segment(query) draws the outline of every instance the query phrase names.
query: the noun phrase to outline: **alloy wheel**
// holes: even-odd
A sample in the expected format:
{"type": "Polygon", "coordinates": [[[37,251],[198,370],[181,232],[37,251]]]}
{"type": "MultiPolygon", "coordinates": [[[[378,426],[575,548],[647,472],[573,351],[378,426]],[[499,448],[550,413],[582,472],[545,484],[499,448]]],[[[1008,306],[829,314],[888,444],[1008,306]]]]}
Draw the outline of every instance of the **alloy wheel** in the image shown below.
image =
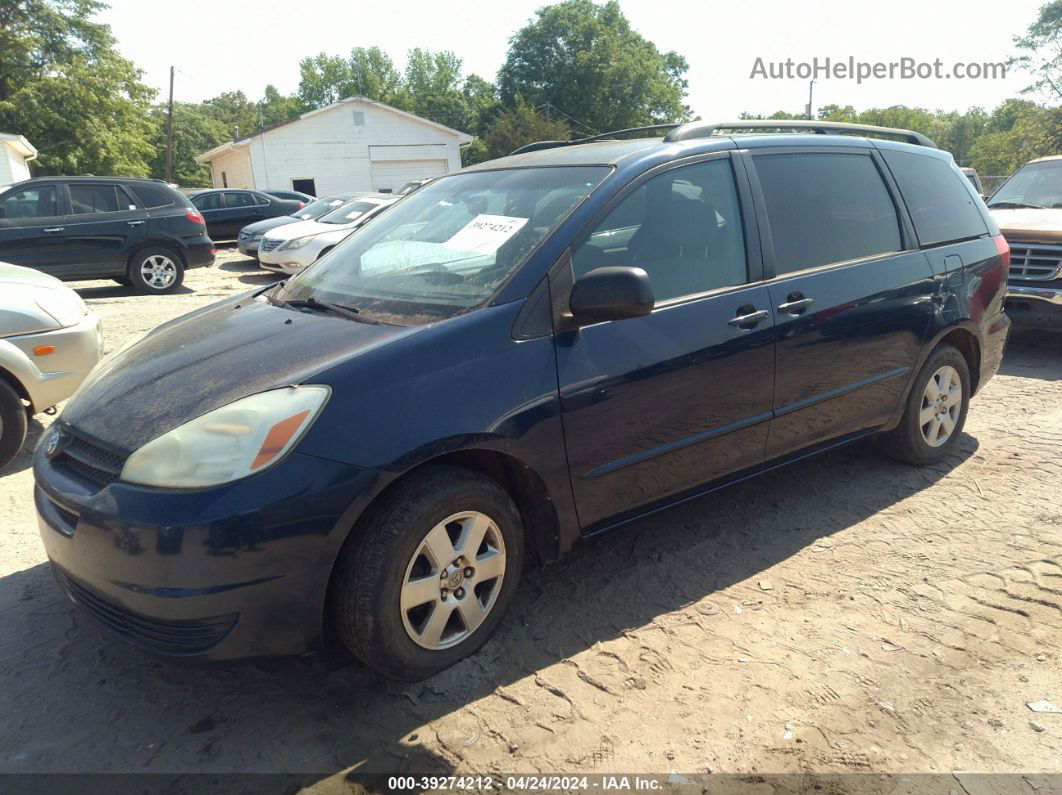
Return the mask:
{"type": "Polygon", "coordinates": [[[410,639],[425,649],[438,650],[449,648],[467,639],[483,622],[494,607],[501,589],[506,567],[506,552],[502,534],[494,520],[481,512],[472,511],[453,514],[436,525],[424,536],[406,567],[400,594],[400,609],[404,627],[410,639]]]}
{"type": "Polygon", "coordinates": [[[949,365],[944,365],[936,371],[927,383],[923,395],[919,418],[920,429],[924,440],[930,447],[940,447],[950,439],[957,425],[962,405],[962,382],[956,369],[949,365]]]}
{"type": "Polygon", "coordinates": [[[141,265],[140,272],[144,282],[153,289],[164,290],[172,286],[177,277],[177,267],[172,259],[162,254],[155,254],[145,258],[141,265]]]}

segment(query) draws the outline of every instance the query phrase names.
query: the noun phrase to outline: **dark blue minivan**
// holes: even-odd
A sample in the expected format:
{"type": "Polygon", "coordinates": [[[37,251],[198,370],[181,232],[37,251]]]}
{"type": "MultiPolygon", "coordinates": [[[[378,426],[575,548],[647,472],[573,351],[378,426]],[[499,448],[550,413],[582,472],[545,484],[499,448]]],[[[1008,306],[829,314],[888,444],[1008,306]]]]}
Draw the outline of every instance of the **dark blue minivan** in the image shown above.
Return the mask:
{"type": "Polygon", "coordinates": [[[41,532],[58,581],[69,597],[108,630],[151,652],[176,659],[215,660],[304,653],[338,637],[352,654],[389,678],[424,678],[476,651],[502,621],[526,558],[554,559],[581,540],[645,514],[842,444],[877,435],[885,452],[918,465],[939,461],[954,449],[972,396],[998,369],[1009,325],[1002,307],[1010,252],[981,201],[948,155],[914,132],[811,124],[815,134],[795,134],[782,122],[715,125],[694,122],[659,137],[540,144],[434,181],[408,196],[301,274],[269,288],[212,305],[159,327],[97,370],[42,439],[33,461],[41,532]]]}

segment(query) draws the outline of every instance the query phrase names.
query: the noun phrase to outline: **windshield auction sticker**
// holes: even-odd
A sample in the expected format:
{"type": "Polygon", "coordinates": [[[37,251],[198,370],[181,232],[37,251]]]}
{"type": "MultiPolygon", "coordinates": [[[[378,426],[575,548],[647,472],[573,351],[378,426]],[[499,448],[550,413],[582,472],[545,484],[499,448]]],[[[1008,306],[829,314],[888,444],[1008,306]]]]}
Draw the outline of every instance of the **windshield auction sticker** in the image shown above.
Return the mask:
{"type": "Polygon", "coordinates": [[[529,219],[486,214],[480,214],[474,218],[448,240],[441,244],[444,248],[468,252],[488,254],[494,252],[525,225],[529,219]]]}

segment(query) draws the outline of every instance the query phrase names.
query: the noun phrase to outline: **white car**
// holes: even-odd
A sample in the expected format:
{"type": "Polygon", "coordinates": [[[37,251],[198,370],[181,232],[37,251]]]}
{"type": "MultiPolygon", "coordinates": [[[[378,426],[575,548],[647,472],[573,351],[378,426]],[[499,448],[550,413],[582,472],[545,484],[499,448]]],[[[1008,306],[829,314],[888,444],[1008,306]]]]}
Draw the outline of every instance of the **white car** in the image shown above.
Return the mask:
{"type": "Polygon", "coordinates": [[[102,351],[102,334],[98,317],[88,309],[78,294],[57,279],[36,270],[0,262],[0,469],[18,454],[26,438],[29,416],[51,408],[74,393],[100,359],[102,351]]]}
{"type": "Polygon", "coordinates": [[[263,236],[258,250],[259,263],[264,269],[287,274],[297,273],[314,262],[323,254],[349,235],[351,231],[388,206],[399,199],[395,195],[377,194],[357,198],[345,203],[317,220],[308,220],[282,226],[268,232],[263,236]]]}

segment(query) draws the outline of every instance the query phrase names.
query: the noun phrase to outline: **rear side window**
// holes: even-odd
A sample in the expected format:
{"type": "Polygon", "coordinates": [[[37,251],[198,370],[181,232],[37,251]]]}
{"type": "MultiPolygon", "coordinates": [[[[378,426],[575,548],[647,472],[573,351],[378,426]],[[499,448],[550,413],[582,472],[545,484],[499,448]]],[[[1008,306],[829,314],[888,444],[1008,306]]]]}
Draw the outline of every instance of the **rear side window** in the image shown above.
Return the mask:
{"type": "Polygon", "coordinates": [[[658,303],[746,283],[747,273],[742,219],[729,159],[718,159],[669,170],[650,179],[629,194],[601,221],[588,238],[573,254],[573,270],[577,278],[596,268],[614,265],[638,266],[648,273],[658,303]]]}
{"type": "Polygon", "coordinates": [[[922,246],[929,246],[945,242],[980,236],[988,233],[988,229],[962,178],[947,161],[934,157],[904,152],[886,150],[882,153],[899,186],[922,246]]]}
{"type": "Polygon", "coordinates": [[[113,185],[90,185],[78,184],[69,186],[72,214],[91,214],[115,212],[129,209],[131,200],[125,192],[113,185]]]}
{"type": "MultiPolygon", "coordinates": [[[[262,195],[258,194],[254,194],[253,197],[256,204],[261,205],[267,205],[271,203],[269,197],[262,195]]],[[[295,196],[290,196],[286,198],[294,200],[298,200],[295,196]]]]}
{"type": "Polygon", "coordinates": [[[229,193],[225,194],[225,206],[229,208],[245,207],[255,205],[255,200],[252,194],[240,192],[238,193],[229,193]]]}
{"type": "Polygon", "coordinates": [[[158,186],[137,184],[138,185],[130,186],[143,206],[149,209],[168,206],[175,204],[175,200],[172,194],[168,191],[158,186]]]}
{"type": "Polygon", "coordinates": [[[863,154],[795,153],[756,155],[754,162],[764,195],[775,255],[775,273],[779,275],[804,269],[898,251],[902,248],[898,214],[880,174],[871,157],[863,154]]]}
{"type": "Polygon", "coordinates": [[[57,194],[55,186],[37,186],[23,189],[9,196],[0,203],[0,220],[5,220],[25,218],[53,217],[57,215],[57,194]]]}
{"type": "Polygon", "coordinates": [[[192,198],[193,205],[200,210],[213,210],[221,208],[221,193],[209,193],[207,194],[197,195],[192,198]]]}

